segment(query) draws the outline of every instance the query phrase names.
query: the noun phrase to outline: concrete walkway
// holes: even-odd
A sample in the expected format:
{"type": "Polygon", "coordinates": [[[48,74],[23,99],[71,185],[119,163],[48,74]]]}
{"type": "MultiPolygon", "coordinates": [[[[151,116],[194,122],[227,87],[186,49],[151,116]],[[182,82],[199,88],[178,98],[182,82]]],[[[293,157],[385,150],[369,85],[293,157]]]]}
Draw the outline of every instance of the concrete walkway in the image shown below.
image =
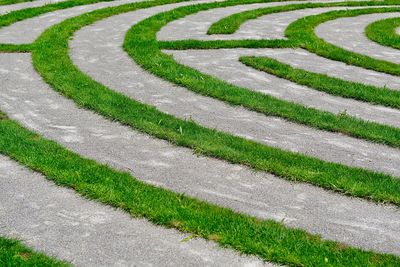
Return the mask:
{"type": "Polygon", "coordinates": [[[369,56],[378,59],[400,64],[400,50],[385,46],[380,45],[372,41],[365,36],[364,31],[367,26],[375,21],[385,19],[387,18],[400,17],[400,12],[395,13],[379,13],[346,18],[342,18],[333,20],[323,23],[316,28],[316,34],[321,38],[330,43],[348,50],[369,56]]]}
{"type": "Polygon", "coordinates": [[[0,6],[0,15],[5,14],[10,12],[24,9],[29,8],[39,7],[45,5],[60,2],[65,1],[67,0],[34,0],[36,1],[17,3],[18,4],[6,5],[0,6]]]}

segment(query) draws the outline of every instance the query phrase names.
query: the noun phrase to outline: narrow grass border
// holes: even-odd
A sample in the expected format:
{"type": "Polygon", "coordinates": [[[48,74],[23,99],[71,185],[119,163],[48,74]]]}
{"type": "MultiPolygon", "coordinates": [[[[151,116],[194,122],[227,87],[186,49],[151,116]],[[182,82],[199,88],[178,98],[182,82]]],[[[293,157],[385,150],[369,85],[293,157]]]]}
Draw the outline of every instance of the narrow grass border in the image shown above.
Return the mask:
{"type": "Polygon", "coordinates": [[[199,49],[212,49],[235,48],[296,48],[298,45],[294,43],[287,40],[279,39],[275,39],[273,40],[212,40],[208,41],[194,40],[163,41],[158,41],[158,48],[161,50],[176,50],[199,49]]]}
{"type": "Polygon", "coordinates": [[[381,105],[398,109],[400,109],[400,91],[396,91],[386,88],[387,87],[382,88],[344,80],[328,76],[324,74],[316,73],[293,67],[288,64],[282,63],[272,58],[266,57],[244,56],[239,59],[245,65],[253,68],[276,76],[313,89],[341,97],[354,99],[369,103],[376,105],[381,105]]]}
{"type": "Polygon", "coordinates": [[[397,18],[392,18],[380,20],[370,24],[366,27],[365,32],[366,36],[371,40],[376,42],[379,44],[397,49],[400,49],[400,35],[396,31],[397,28],[400,27],[400,16],[397,18]]]}
{"type": "Polygon", "coordinates": [[[0,6],[15,4],[27,2],[31,2],[35,0],[0,0],[0,6]]]}
{"type": "Polygon", "coordinates": [[[7,238],[0,236],[0,266],[8,267],[17,266],[30,266],[53,267],[71,267],[71,265],[64,261],[60,261],[52,257],[46,256],[45,254],[34,251],[24,245],[20,241],[7,238]]]}
{"type": "MultiPolygon", "coordinates": [[[[92,110],[106,117],[120,122],[142,132],[170,142],[176,145],[191,148],[197,153],[229,161],[234,163],[246,165],[258,170],[266,171],[289,180],[306,182],[346,194],[366,198],[375,201],[389,202],[400,206],[400,179],[391,176],[357,168],[353,168],[338,164],[325,162],[318,159],[266,146],[252,141],[200,126],[191,121],[185,121],[159,111],[154,107],[141,103],[101,85],[83,73],[74,65],[69,56],[68,49],[68,42],[75,32],[85,26],[110,16],[167,2],[162,1],[131,4],[117,7],[102,9],[69,19],[50,28],[42,34],[36,43],[32,54],[34,66],[46,82],[63,95],[74,100],[80,106],[92,110]]],[[[221,2],[216,5],[227,5],[221,2]]]]}
{"type": "Polygon", "coordinates": [[[15,122],[4,117],[0,121],[0,152],[14,159],[33,170],[41,173],[60,186],[71,188],[86,197],[123,210],[135,217],[144,217],[155,224],[169,227],[217,242],[222,246],[232,248],[242,253],[256,255],[265,260],[292,266],[395,266],[400,261],[399,257],[388,254],[382,254],[349,247],[338,242],[321,240],[319,236],[309,234],[302,230],[289,228],[271,220],[261,220],[245,215],[176,193],[141,182],[125,172],[116,171],[107,166],[99,164],[94,161],[85,159],[55,143],[25,129],[15,122]]]}

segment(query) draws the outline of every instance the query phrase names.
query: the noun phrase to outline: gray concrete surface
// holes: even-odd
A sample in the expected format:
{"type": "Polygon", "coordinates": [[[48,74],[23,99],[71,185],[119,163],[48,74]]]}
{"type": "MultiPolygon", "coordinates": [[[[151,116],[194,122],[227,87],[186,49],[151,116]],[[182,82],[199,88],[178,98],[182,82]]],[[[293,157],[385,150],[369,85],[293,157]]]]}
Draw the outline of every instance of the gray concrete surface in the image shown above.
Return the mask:
{"type": "MultiPolygon", "coordinates": [[[[140,11],[114,16],[84,28],[77,32],[70,44],[72,59],[78,67],[99,82],[108,86],[113,89],[142,102],[154,105],[160,110],[181,118],[190,118],[209,128],[215,128],[264,143],[273,146],[318,157],[325,160],[381,171],[400,176],[400,151],[392,148],[341,135],[313,129],[285,121],[279,118],[269,117],[241,108],[233,107],[211,98],[201,96],[181,87],[175,86],[144,71],[131,60],[121,47],[126,32],[132,24],[150,15],[150,11],[140,11]]],[[[204,71],[215,71],[215,75],[225,75],[237,82],[243,82],[245,86],[255,87],[264,92],[268,89],[285,97],[318,105],[330,110],[335,108],[336,113],[347,108],[350,112],[356,110],[364,119],[366,115],[377,116],[386,122],[400,123],[395,116],[399,111],[393,113],[383,112],[389,109],[367,105],[354,101],[342,101],[342,98],[331,97],[326,99],[320,96],[325,94],[296,85],[244,66],[235,60],[239,57],[234,54],[236,50],[223,50],[219,51],[196,51],[180,52],[195,55],[202,53],[213,53],[208,57],[189,57],[193,61],[205,66],[204,71]],[[209,63],[218,63],[231,58],[236,66],[228,69],[218,68],[209,63]],[[275,86],[265,86],[269,80],[275,86]],[[324,102],[311,101],[316,98],[324,102]],[[291,87],[287,88],[288,83],[291,87]]],[[[160,7],[151,11],[156,14],[160,7]]]]}
{"type": "MultiPolygon", "coordinates": [[[[258,70],[246,66],[239,61],[240,56],[264,56],[276,58],[276,55],[280,55],[280,58],[285,58],[285,61],[291,61],[294,51],[290,49],[220,49],[216,50],[201,50],[195,51],[191,50],[177,51],[170,51],[179,62],[199,70],[203,72],[235,85],[292,102],[337,114],[341,112],[345,112],[349,115],[368,121],[372,121],[396,127],[400,127],[400,110],[371,104],[347,98],[343,98],[309,88],[258,70]]],[[[329,63],[326,61],[326,66],[329,68],[329,63]]],[[[304,61],[302,65],[308,64],[304,61]]]]}
{"type": "Polygon", "coordinates": [[[5,43],[20,44],[31,43],[35,41],[44,30],[69,18],[98,9],[107,7],[116,6],[128,3],[137,2],[142,0],[117,0],[119,1],[103,2],[89,5],[79,6],[71,8],[48,13],[32,18],[17,22],[11,25],[0,29],[0,43],[5,43]]]}
{"type": "Polygon", "coordinates": [[[330,43],[348,50],[369,56],[374,58],[388,61],[396,63],[400,63],[400,50],[385,46],[380,45],[372,41],[366,37],[364,32],[366,27],[373,22],[382,19],[396,17],[400,17],[400,12],[395,13],[379,13],[346,18],[335,19],[321,24],[316,28],[316,34],[321,38],[330,43]]]}
{"type": "Polygon", "coordinates": [[[65,0],[35,0],[35,1],[19,3],[17,4],[8,5],[0,6],[0,14],[5,14],[10,12],[28,8],[39,7],[48,4],[55,3],[63,1],[67,1],[65,0]]]}
{"type": "Polygon", "coordinates": [[[158,227],[143,219],[134,219],[124,212],[83,198],[78,195],[72,190],[59,187],[48,181],[41,175],[26,169],[9,159],[0,155],[0,221],[0,235],[16,238],[21,240],[30,247],[61,259],[66,260],[77,266],[269,266],[273,264],[265,264],[260,260],[254,257],[244,257],[230,250],[220,248],[217,244],[200,239],[191,239],[185,242],[181,241],[189,236],[175,230],[158,227]]]}
{"type": "Polygon", "coordinates": [[[190,150],[174,146],[164,141],[155,139],[138,133],[132,129],[107,120],[89,111],[77,108],[72,101],[66,99],[55,92],[44,83],[33,69],[28,54],[0,54],[2,88],[0,95],[0,109],[26,127],[39,133],[84,156],[109,165],[118,169],[128,171],[143,181],[202,199],[210,202],[265,219],[283,220],[288,226],[299,227],[314,233],[320,233],[324,238],[337,240],[360,247],[399,254],[400,232],[400,215],[398,208],[388,205],[378,205],[365,201],[335,194],[307,184],[291,183],[263,172],[255,172],[245,167],[231,164],[215,159],[196,156],[190,150]]]}

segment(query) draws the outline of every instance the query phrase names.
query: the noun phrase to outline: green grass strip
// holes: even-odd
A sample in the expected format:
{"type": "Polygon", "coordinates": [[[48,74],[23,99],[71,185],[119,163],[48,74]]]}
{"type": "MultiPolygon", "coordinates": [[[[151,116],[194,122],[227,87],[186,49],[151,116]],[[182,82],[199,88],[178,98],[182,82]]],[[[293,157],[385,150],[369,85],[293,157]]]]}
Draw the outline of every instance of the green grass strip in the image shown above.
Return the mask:
{"type": "Polygon", "coordinates": [[[272,40],[212,40],[208,41],[192,40],[166,41],[159,41],[158,44],[159,49],[181,50],[192,49],[211,49],[234,48],[294,48],[298,46],[292,42],[285,40],[277,39],[272,40]]]}
{"type": "Polygon", "coordinates": [[[0,2],[0,6],[4,5],[8,5],[21,3],[26,2],[31,2],[34,0],[1,0],[0,2]]]}
{"type": "Polygon", "coordinates": [[[373,104],[377,104],[400,109],[400,92],[385,88],[381,88],[343,80],[331,77],[324,74],[315,73],[300,69],[291,67],[290,65],[282,63],[274,59],[265,57],[247,57],[240,57],[240,61],[246,65],[251,67],[288,80],[296,83],[302,85],[337,96],[359,100],[373,104]]]}
{"type": "Polygon", "coordinates": [[[0,44],[0,52],[5,52],[9,53],[16,52],[21,53],[30,52],[32,49],[32,45],[28,44],[17,45],[15,44],[0,44]]]}
{"type": "Polygon", "coordinates": [[[400,18],[388,18],[390,19],[385,19],[374,22],[367,26],[365,32],[368,38],[382,45],[389,46],[400,50],[400,35],[396,31],[397,28],[400,27],[400,18]]]}
{"type": "Polygon", "coordinates": [[[327,42],[320,38],[315,33],[315,28],[322,23],[332,20],[345,17],[352,17],[361,15],[374,13],[395,12],[400,11],[400,7],[393,7],[391,8],[373,8],[354,10],[333,11],[317,15],[305,17],[296,21],[289,25],[285,32],[286,36],[291,40],[301,43],[301,47],[306,49],[309,51],[330,59],[343,62],[350,65],[353,65],[373,70],[398,76],[400,75],[400,65],[395,63],[377,59],[343,49],[327,42]]]}
{"type": "Polygon", "coordinates": [[[169,141],[174,144],[191,148],[197,153],[222,159],[235,163],[246,165],[259,170],[266,171],[293,181],[303,181],[350,195],[367,198],[376,201],[390,202],[400,206],[400,180],[387,175],[327,162],[317,159],[267,146],[238,137],[200,126],[193,122],[182,120],[161,112],[151,106],[143,104],[108,88],[96,82],[79,70],[70,59],[68,51],[68,42],[75,31],[94,22],[113,15],[165,3],[165,1],[154,1],[150,2],[137,3],[94,11],[65,21],[48,29],[36,42],[33,52],[33,62],[35,67],[42,76],[55,90],[72,99],[80,106],[95,111],[104,116],[130,126],[144,133],[169,141]]]}
{"type": "Polygon", "coordinates": [[[49,257],[41,253],[36,252],[28,248],[22,244],[18,241],[2,237],[0,237],[0,266],[7,267],[27,266],[54,267],[67,267],[72,265],[65,262],[59,261],[51,257],[49,257]]]}
{"type": "Polygon", "coordinates": [[[55,143],[25,129],[13,121],[3,118],[0,122],[0,152],[18,161],[28,167],[43,174],[49,179],[62,186],[72,188],[86,197],[124,210],[134,217],[144,217],[155,224],[170,227],[192,234],[196,237],[201,237],[212,240],[225,247],[233,248],[243,253],[256,255],[265,260],[292,266],[394,266],[399,263],[400,258],[392,255],[364,251],[346,246],[337,242],[321,240],[319,236],[309,234],[302,230],[288,228],[281,224],[270,220],[261,220],[234,212],[228,209],[220,207],[138,181],[128,173],[117,171],[91,160],[85,159],[55,143]]]}
{"type": "Polygon", "coordinates": [[[199,94],[217,99],[233,105],[238,105],[269,116],[277,116],[293,122],[302,124],[319,129],[335,132],[339,132],[351,136],[396,147],[400,147],[400,129],[377,123],[369,122],[346,115],[337,115],[276,98],[272,96],[257,92],[233,85],[176,62],[173,57],[165,54],[160,50],[156,38],[157,32],[169,22],[200,11],[223,6],[225,2],[219,2],[178,8],[171,11],[158,14],[139,23],[132,27],[127,34],[124,45],[125,50],[141,67],[165,80],[186,88],[199,94]]]}
{"type": "Polygon", "coordinates": [[[250,10],[245,11],[233,14],[223,18],[210,26],[207,32],[208,35],[217,34],[233,34],[239,29],[241,25],[249,20],[253,20],[265,15],[282,12],[286,12],[309,8],[327,7],[350,6],[369,6],[380,5],[397,4],[393,1],[366,1],[364,2],[350,1],[348,2],[324,3],[315,3],[295,4],[283,6],[261,8],[250,10]]]}

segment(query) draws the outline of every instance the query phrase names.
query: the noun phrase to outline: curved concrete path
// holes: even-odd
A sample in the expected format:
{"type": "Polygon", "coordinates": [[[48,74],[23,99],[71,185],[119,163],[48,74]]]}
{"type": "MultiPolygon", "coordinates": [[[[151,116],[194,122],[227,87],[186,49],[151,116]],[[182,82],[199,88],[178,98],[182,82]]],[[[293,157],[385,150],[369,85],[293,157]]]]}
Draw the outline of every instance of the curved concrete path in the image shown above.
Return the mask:
{"type": "Polygon", "coordinates": [[[80,197],[74,191],[57,186],[47,180],[41,175],[26,169],[9,159],[0,155],[0,221],[0,235],[6,236],[22,240],[28,246],[60,259],[68,261],[77,266],[228,266],[271,266],[254,257],[247,257],[241,256],[231,250],[219,248],[216,244],[200,239],[191,239],[185,242],[181,241],[188,236],[174,230],[156,226],[143,219],[134,219],[124,212],[80,197]]]}
{"type": "MultiPolygon", "coordinates": [[[[184,88],[175,86],[144,71],[131,60],[121,47],[125,34],[132,24],[151,15],[148,11],[140,11],[114,16],[84,28],[76,33],[73,39],[70,43],[72,59],[77,66],[91,77],[114,90],[121,92],[139,101],[153,105],[160,110],[181,118],[190,118],[209,128],[215,128],[264,143],[269,145],[318,157],[325,160],[381,171],[400,176],[400,150],[392,148],[341,135],[313,129],[285,121],[281,119],[266,116],[240,108],[233,107],[216,100],[196,94],[184,88]]],[[[270,76],[277,85],[273,87],[288,92],[284,96],[294,96],[303,101],[307,100],[303,94],[294,94],[300,86],[294,85],[289,90],[279,84],[286,85],[286,81],[270,76]]],[[[395,116],[388,116],[387,113],[379,112],[377,107],[367,104],[365,109],[359,110],[360,114],[366,111],[364,115],[378,116],[373,112],[367,109],[372,107],[383,121],[398,123],[395,116]]],[[[341,106],[336,113],[347,108],[351,111],[364,104],[354,101],[344,107],[340,98],[334,102],[328,102],[327,107],[341,106]]],[[[238,57],[229,50],[220,51],[213,54],[214,62],[233,57],[235,63],[238,57]]],[[[266,89],[266,79],[256,80],[256,76],[240,80],[247,82],[248,86],[258,85],[262,90],[266,89]]],[[[250,69],[238,63],[239,67],[236,71],[247,70],[236,77],[249,77],[248,73],[255,73],[262,77],[269,75],[250,69]]],[[[200,53],[207,53],[211,51],[189,51],[194,55],[200,53]]],[[[225,73],[231,77],[230,73],[221,68],[217,73],[225,73]]],[[[313,90],[309,90],[319,97],[322,93],[313,90]]],[[[152,13],[156,14],[160,8],[156,8],[152,13]]],[[[381,108],[385,111],[391,109],[381,108]]],[[[396,110],[395,115],[400,113],[396,110]]]]}
{"type": "Polygon", "coordinates": [[[398,245],[400,241],[399,223],[400,219],[398,209],[389,205],[378,205],[365,201],[335,194],[306,184],[298,183],[294,184],[265,173],[259,173],[242,166],[233,165],[219,160],[195,156],[191,150],[173,146],[164,141],[154,139],[136,132],[132,129],[107,120],[91,112],[77,108],[72,102],[64,98],[45,85],[31,66],[29,54],[0,54],[0,63],[8,62],[7,71],[2,70],[0,76],[4,82],[3,89],[0,93],[0,109],[28,128],[42,134],[47,137],[84,156],[129,172],[143,181],[190,195],[261,218],[280,220],[284,219],[287,225],[302,228],[314,233],[320,233],[324,238],[337,240],[359,247],[400,254],[398,245]]]}
{"type": "Polygon", "coordinates": [[[0,6],[0,15],[5,14],[10,12],[24,9],[28,8],[39,7],[45,5],[60,2],[65,1],[67,0],[35,0],[35,1],[19,3],[10,5],[6,5],[0,6]]]}
{"type": "Polygon", "coordinates": [[[34,42],[40,35],[44,30],[69,18],[98,9],[108,7],[116,6],[134,2],[138,2],[142,0],[117,0],[119,1],[101,2],[95,4],[79,6],[47,13],[42,15],[21,21],[18,22],[6,27],[0,28],[0,43],[15,44],[25,44],[34,42]]]}
{"type": "Polygon", "coordinates": [[[366,37],[364,32],[366,27],[370,24],[378,20],[386,19],[387,18],[400,17],[400,12],[394,13],[379,13],[346,18],[342,18],[333,20],[323,23],[316,28],[316,34],[321,38],[330,43],[348,50],[375,58],[400,64],[400,50],[378,44],[372,41],[366,37]]]}

